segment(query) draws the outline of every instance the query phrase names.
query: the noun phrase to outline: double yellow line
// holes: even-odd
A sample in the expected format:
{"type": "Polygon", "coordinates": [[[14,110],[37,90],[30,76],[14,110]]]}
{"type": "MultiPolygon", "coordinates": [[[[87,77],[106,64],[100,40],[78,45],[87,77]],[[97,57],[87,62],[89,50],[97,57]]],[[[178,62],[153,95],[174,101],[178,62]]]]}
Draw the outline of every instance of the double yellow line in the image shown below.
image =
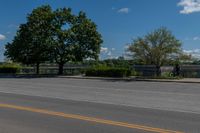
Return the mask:
{"type": "Polygon", "coordinates": [[[53,116],[57,116],[70,119],[75,119],[85,121],[98,123],[103,124],[115,126],[118,126],[128,128],[140,130],[152,132],[159,133],[182,133],[182,132],[170,130],[168,130],[157,128],[145,126],[136,124],[132,124],[128,123],[115,121],[102,119],[92,117],[88,117],[80,115],[68,114],[60,112],[51,111],[42,109],[28,107],[12,105],[10,104],[0,104],[0,107],[3,108],[15,109],[16,110],[27,111],[37,113],[49,115],[53,116]]]}

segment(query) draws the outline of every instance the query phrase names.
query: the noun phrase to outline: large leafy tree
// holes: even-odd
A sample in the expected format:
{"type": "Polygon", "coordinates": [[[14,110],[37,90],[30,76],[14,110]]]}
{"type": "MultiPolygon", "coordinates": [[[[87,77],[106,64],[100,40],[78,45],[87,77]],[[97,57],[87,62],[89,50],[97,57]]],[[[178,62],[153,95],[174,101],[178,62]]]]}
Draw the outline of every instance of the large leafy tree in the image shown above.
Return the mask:
{"type": "Polygon", "coordinates": [[[55,31],[53,37],[55,45],[54,46],[55,60],[59,65],[59,74],[63,74],[63,67],[66,62],[72,61],[79,62],[84,60],[85,59],[98,59],[98,56],[100,52],[100,46],[102,42],[101,35],[98,33],[96,24],[89,19],[87,17],[85,13],[84,12],[80,12],[77,16],[71,13],[71,9],[67,8],[62,8],[64,9],[59,9],[55,11],[55,16],[54,23],[55,31]]]}
{"type": "Polygon", "coordinates": [[[69,8],[63,8],[59,9],[58,8],[55,12],[54,10],[54,18],[52,24],[53,28],[53,32],[52,36],[54,44],[53,47],[52,45],[54,59],[59,66],[59,74],[63,74],[63,68],[65,63],[71,61],[73,57],[72,50],[73,42],[76,40],[73,40],[71,28],[72,27],[75,20],[75,16],[73,14],[72,16],[71,9],[69,8]]]}
{"type": "Polygon", "coordinates": [[[100,46],[103,41],[101,35],[97,30],[97,28],[96,24],[89,19],[87,17],[85,13],[84,12],[80,12],[78,16],[76,17],[76,21],[73,27],[72,28],[72,32],[74,35],[74,40],[76,40],[74,43],[74,48],[73,52],[75,57],[75,61],[83,61],[84,59],[88,59],[88,58],[96,60],[98,59],[98,56],[100,52],[100,46]]]}
{"type": "Polygon", "coordinates": [[[55,61],[59,66],[59,74],[63,74],[63,67],[66,62],[73,61],[82,61],[85,59],[97,59],[100,52],[100,45],[102,42],[101,35],[98,33],[96,24],[89,19],[87,17],[85,13],[81,12],[77,15],[73,15],[70,8],[62,8],[52,11],[51,7],[47,5],[48,6],[42,6],[37,8],[32,11],[32,13],[27,16],[27,23],[21,25],[19,30],[17,34],[12,43],[8,43],[6,46],[6,50],[5,55],[9,58],[14,61],[21,62],[27,64],[36,64],[37,68],[37,73],[39,73],[39,63],[46,61],[55,61]]]}
{"type": "Polygon", "coordinates": [[[159,28],[143,37],[140,37],[134,40],[130,46],[129,45],[128,51],[132,53],[134,58],[134,59],[143,64],[150,65],[155,65],[157,69],[157,75],[160,75],[160,67],[165,64],[174,59],[176,60],[175,58],[182,53],[181,46],[181,42],[175,38],[175,37],[170,31],[165,28],[159,28]]]}
{"type": "Polygon", "coordinates": [[[16,62],[20,62],[24,64],[31,64],[35,63],[32,59],[32,51],[30,50],[31,44],[32,43],[30,43],[32,39],[29,35],[30,33],[28,29],[28,26],[25,24],[24,24],[20,25],[20,26],[16,36],[15,35],[14,39],[12,43],[7,43],[5,47],[6,50],[4,54],[5,54],[5,56],[11,60],[16,62]]]}
{"type": "Polygon", "coordinates": [[[37,74],[39,74],[39,64],[42,62],[49,60],[49,58],[51,54],[50,49],[50,45],[52,41],[51,39],[52,29],[52,25],[51,23],[53,18],[53,14],[50,6],[42,6],[33,10],[32,13],[27,16],[27,21],[25,24],[21,24],[17,33],[12,43],[8,43],[6,46],[6,50],[5,55],[12,60],[26,64],[36,64],[37,68],[37,74]]]}

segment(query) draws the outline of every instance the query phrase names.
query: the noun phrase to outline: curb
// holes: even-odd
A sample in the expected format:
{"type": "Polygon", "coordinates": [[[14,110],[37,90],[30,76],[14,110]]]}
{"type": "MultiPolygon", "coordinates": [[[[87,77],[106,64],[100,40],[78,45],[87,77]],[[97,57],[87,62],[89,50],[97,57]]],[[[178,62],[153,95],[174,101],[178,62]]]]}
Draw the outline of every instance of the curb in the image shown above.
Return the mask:
{"type": "Polygon", "coordinates": [[[164,80],[150,79],[137,79],[134,81],[140,81],[153,82],[167,82],[171,83],[169,82],[173,83],[171,82],[176,83],[195,83],[199,84],[200,82],[200,81],[190,81],[176,80],[164,80]]]}
{"type": "Polygon", "coordinates": [[[134,78],[117,78],[103,77],[85,77],[71,76],[58,76],[58,78],[65,78],[78,79],[87,79],[100,80],[112,80],[121,81],[119,80],[124,81],[130,81],[134,78]]]}
{"type": "Polygon", "coordinates": [[[135,81],[139,81],[143,82],[141,81],[148,82],[164,82],[168,83],[166,82],[177,83],[193,83],[200,84],[200,78],[199,81],[193,81],[190,79],[191,80],[182,79],[178,80],[176,79],[172,80],[162,79],[145,79],[137,77],[121,78],[104,77],[93,77],[77,76],[66,76],[50,75],[39,75],[41,76],[35,75],[28,75],[30,76],[24,75],[0,75],[0,78],[61,78],[78,79],[85,79],[98,80],[102,80],[119,81],[128,81],[126,82],[135,81]]]}
{"type": "Polygon", "coordinates": [[[79,79],[84,79],[99,80],[108,80],[123,81],[139,81],[154,82],[167,82],[182,83],[200,83],[200,81],[191,81],[175,80],[165,80],[153,79],[149,79],[133,78],[115,78],[99,77],[83,77],[67,76],[58,76],[58,78],[64,78],[79,79]]]}

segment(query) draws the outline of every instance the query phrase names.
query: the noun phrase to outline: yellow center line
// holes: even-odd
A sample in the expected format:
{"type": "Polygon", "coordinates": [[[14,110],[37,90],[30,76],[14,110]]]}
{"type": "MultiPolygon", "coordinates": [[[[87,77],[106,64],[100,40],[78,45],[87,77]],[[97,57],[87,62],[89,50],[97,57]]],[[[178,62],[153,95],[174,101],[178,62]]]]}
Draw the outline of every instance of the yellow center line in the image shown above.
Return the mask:
{"type": "Polygon", "coordinates": [[[184,133],[182,132],[176,131],[163,129],[159,128],[157,128],[146,126],[136,124],[132,124],[123,122],[108,120],[102,119],[91,117],[83,116],[81,115],[69,114],[61,112],[50,111],[48,110],[41,109],[29,107],[13,105],[9,104],[0,104],[1,109],[2,108],[6,108],[18,110],[31,112],[43,114],[54,116],[59,116],[59,117],[75,119],[85,121],[98,123],[103,124],[109,125],[116,126],[124,127],[134,129],[146,131],[158,133],[184,133]]]}

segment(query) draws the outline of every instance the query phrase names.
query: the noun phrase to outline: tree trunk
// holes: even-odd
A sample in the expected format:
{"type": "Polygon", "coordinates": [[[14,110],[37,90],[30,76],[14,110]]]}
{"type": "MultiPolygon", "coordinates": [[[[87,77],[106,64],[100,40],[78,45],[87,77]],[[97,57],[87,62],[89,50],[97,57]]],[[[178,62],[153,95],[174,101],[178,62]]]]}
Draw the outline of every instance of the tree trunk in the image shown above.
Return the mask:
{"type": "Polygon", "coordinates": [[[158,64],[156,67],[156,76],[161,76],[161,68],[158,64]]]}
{"type": "Polygon", "coordinates": [[[58,74],[61,75],[63,74],[63,69],[64,71],[63,66],[64,68],[64,63],[59,63],[59,70],[58,74]]]}
{"type": "Polygon", "coordinates": [[[41,63],[36,63],[36,74],[40,74],[39,70],[40,64],[41,63]]]}

